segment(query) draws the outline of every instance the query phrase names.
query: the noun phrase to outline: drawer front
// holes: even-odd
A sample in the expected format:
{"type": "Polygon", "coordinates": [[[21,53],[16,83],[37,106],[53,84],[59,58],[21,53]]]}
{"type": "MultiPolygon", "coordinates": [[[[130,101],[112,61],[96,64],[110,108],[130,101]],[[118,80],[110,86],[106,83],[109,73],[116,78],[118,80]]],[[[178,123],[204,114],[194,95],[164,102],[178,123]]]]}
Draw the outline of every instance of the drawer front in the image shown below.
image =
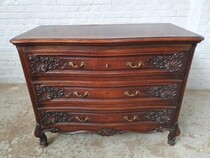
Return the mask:
{"type": "Polygon", "coordinates": [[[170,52],[162,54],[152,54],[135,56],[113,57],[79,57],[63,55],[55,55],[48,53],[47,55],[35,54],[28,54],[28,62],[30,69],[32,75],[37,76],[51,76],[68,75],[66,76],[75,75],[83,76],[85,75],[92,76],[96,76],[100,74],[101,76],[122,75],[126,75],[139,74],[146,75],[148,74],[153,75],[156,73],[165,74],[180,73],[185,70],[189,52],[185,51],[186,52],[175,52],[177,53],[170,52]]]}
{"type": "Polygon", "coordinates": [[[156,109],[152,110],[142,111],[130,113],[129,112],[125,113],[106,113],[102,114],[96,113],[78,113],[61,110],[40,110],[39,112],[39,116],[41,119],[42,124],[45,126],[58,124],[69,123],[123,123],[144,122],[151,122],[155,123],[160,124],[170,123],[173,119],[175,113],[174,109],[156,109]]]}
{"type": "Polygon", "coordinates": [[[69,86],[61,84],[56,83],[36,84],[33,85],[36,101],[39,106],[46,104],[65,104],[65,106],[75,106],[79,104],[92,105],[108,104],[112,105],[116,104],[117,105],[123,104],[146,103],[157,103],[155,104],[161,103],[161,104],[170,102],[175,105],[178,99],[180,91],[181,84],[180,82],[174,83],[159,83],[159,86],[155,81],[152,83],[131,87],[123,86],[125,87],[113,87],[107,88],[93,87],[95,88],[89,87],[79,87],[69,86]]]}

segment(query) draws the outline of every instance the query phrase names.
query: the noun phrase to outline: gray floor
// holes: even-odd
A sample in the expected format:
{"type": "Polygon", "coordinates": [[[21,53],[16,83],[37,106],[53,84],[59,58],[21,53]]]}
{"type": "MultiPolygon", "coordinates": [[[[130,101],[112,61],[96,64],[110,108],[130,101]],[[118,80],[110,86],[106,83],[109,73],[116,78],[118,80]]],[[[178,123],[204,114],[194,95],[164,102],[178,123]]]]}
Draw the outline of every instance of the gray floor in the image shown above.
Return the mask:
{"type": "Polygon", "coordinates": [[[146,157],[151,158],[160,157],[191,158],[210,158],[210,91],[204,90],[190,90],[186,91],[180,115],[179,123],[182,134],[178,137],[176,146],[170,147],[167,143],[167,136],[168,132],[149,134],[125,133],[127,134],[118,135],[110,137],[103,137],[91,134],[76,134],[72,135],[54,134],[47,134],[50,142],[53,142],[46,148],[42,149],[38,144],[38,139],[33,136],[35,122],[33,113],[27,90],[25,84],[20,84],[16,85],[0,85],[0,157],[43,157],[41,158],[59,157],[66,158],[64,157],[79,158],[126,158],[137,158],[146,157]]]}

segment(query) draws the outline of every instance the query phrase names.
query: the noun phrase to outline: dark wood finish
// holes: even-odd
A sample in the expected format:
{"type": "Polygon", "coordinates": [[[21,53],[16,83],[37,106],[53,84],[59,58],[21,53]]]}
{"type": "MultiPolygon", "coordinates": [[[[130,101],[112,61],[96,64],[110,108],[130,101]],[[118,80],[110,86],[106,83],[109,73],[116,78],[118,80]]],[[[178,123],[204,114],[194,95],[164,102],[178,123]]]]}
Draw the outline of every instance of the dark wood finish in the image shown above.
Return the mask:
{"type": "Polygon", "coordinates": [[[42,124],[46,126],[49,125],[53,125],[58,124],[67,123],[70,125],[72,123],[116,123],[143,122],[153,122],[161,124],[168,123],[171,121],[175,113],[175,107],[172,109],[163,109],[159,110],[155,109],[147,111],[146,110],[137,112],[130,112],[124,113],[126,112],[120,113],[90,113],[92,112],[86,113],[79,113],[71,112],[64,110],[41,110],[39,114],[40,114],[40,118],[42,118],[42,124]]]}
{"type": "Polygon", "coordinates": [[[172,53],[168,52],[167,51],[165,55],[161,54],[149,55],[149,52],[147,55],[143,55],[128,57],[106,57],[102,58],[98,57],[93,57],[89,58],[85,57],[74,57],[59,55],[55,56],[53,53],[46,55],[29,55],[28,57],[31,73],[35,76],[46,75],[50,74],[51,75],[61,74],[74,75],[81,73],[85,71],[100,71],[109,71],[115,75],[120,71],[129,70],[133,70],[132,72],[138,73],[139,70],[142,73],[149,73],[157,71],[158,72],[164,72],[168,73],[175,72],[183,72],[186,67],[186,61],[189,53],[188,51],[182,52],[176,52],[172,53]]]}
{"type": "Polygon", "coordinates": [[[47,146],[47,138],[44,132],[65,132],[69,133],[82,132],[93,132],[103,136],[109,136],[130,131],[145,133],[150,132],[160,132],[164,130],[169,130],[168,141],[170,145],[175,145],[175,137],[179,135],[178,118],[183,96],[190,67],[195,48],[198,43],[204,39],[201,36],[171,24],[125,24],[123,25],[50,26],[41,26],[14,38],[10,41],[17,47],[23,68],[33,107],[36,119],[35,137],[40,138],[40,145],[43,147],[47,146]]]}
{"type": "Polygon", "coordinates": [[[55,101],[60,102],[60,101],[69,102],[74,99],[80,99],[85,101],[93,99],[97,99],[103,101],[103,99],[111,99],[109,100],[124,99],[141,98],[144,100],[177,100],[177,99],[179,95],[180,83],[174,83],[174,82],[170,84],[156,85],[128,87],[108,88],[94,88],[65,86],[65,85],[56,86],[56,83],[52,83],[47,85],[37,84],[39,85],[34,85],[34,90],[37,95],[37,103],[42,103],[55,101]]]}
{"type": "Polygon", "coordinates": [[[185,42],[187,43],[198,42],[204,38],[196,34],[174,25],[170,24],[129,24],[125,25],[125,24],[117,25],[113,24],[111,25],[72,25],[71,27],[63,25],[57,26],[42,26],[38,27],[15,38],[11,41],[15,44],[23,44],[51,43],[59,43],[82,44],[117,44],[134,43],[145,42],[158,43],[162,42],[166,43],[171,42],[185,42]]]}

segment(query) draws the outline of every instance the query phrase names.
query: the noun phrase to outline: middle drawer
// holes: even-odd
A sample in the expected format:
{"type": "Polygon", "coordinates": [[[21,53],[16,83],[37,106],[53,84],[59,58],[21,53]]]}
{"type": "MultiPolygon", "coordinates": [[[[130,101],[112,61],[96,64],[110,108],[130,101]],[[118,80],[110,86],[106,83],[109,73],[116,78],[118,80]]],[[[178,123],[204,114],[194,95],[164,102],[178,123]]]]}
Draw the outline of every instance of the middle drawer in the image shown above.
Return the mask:
{"type": "Polygon", "coordinates": [[[163,102],[171,102],[176,103],[180,92],[181,82],[158,82],[153,82],[143,83],[139,85],[133,86],[126,86],[106,87],[94,87],[90,87],[69,85],[64,83],[39,83],[33,84],[33,88],[37,104],[60,103],[83,103],[88,104],[88,103],[92,104],[99,103],[108,103],[112,104],[117,103],[123,103],[128,104],[132,102],[140,101],[145,102],[152,102],[156,101],[163,102]]]}

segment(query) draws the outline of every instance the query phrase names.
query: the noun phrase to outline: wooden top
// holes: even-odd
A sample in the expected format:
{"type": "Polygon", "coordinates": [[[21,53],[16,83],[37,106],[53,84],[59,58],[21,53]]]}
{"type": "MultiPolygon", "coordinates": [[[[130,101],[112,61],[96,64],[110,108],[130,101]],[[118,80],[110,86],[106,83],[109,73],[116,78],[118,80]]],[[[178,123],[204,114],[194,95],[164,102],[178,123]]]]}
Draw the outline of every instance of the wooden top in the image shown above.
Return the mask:
{"type": "Polygon", "coordinates": [[[197,43],[205,39],[199,35],[172,24],[161,24],[157,23],[153,24],[150,24],[117,24],[95,25],[48,25],[40,26],[18,36],[12,39],[11,38],[11,42],[16,45],[20,44],[25,44],[48,43],[66,43],[89,44],[104,44],[111,43],[109,44],[120,43],[135,43],[154,42],[152,43],[180,42],[197,43]]]}

